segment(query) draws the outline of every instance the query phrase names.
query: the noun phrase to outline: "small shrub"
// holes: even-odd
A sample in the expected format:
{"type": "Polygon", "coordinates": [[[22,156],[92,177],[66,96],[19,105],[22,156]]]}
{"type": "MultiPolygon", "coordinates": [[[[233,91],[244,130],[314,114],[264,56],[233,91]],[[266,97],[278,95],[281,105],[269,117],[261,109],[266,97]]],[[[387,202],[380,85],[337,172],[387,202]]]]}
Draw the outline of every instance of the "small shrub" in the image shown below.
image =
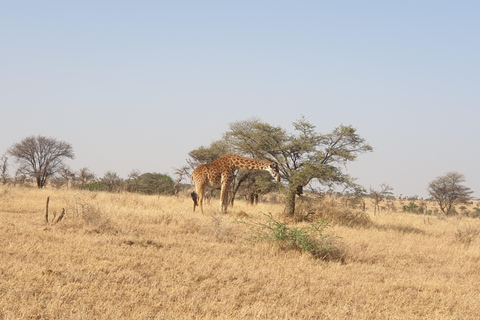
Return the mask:
{"type": "Polygon", "coordinates": [[[480,231],[476,228],[466,225],[465,227],[461,228],[459,227],[456,232],[455,235],[456,240],[461,243],[466,247],[468,247],[471,243],[473,241],[477,238],[480,233],[480,231]]]}
{"type": "Polygon", "coordinates": [[[232,229],[224,224],[222,215],[211,215],[212,220],[212,224],[209,228],[209,233],[213,235],[218,242],[228,242],[232,240],[231,233],[232,229]]]}
{"type": "Polygon", "coordinates": [[[324,234],[324,230],[329,226],[329,221],[318,221],[310,224],[304,227],[291,227],[286,223],[274,219],[271,214],[267,214],[268,219],[266,223],[254,222],[250,228],[251,235],[248,239],[252,241],[272,241],[278,245],[281,249],[288,250],[296,250],[308,253],[316,258],[327,260],[343,260],[344,252],[340,245],[337,241],[338,237],[324,234]]]}
{"type": "Polygon", "coordinates": [[[480,216],[480,208],[478,207],[474,207],[473,210],[473,212],[470,212],[469,215],[470,217],[475,218],[479,218],[480,216]]]}
{"type": "Polygon", "coordinates": [[[406,212],[414,213],[418,213],[420,209],[418,205],[417,206],[414,202],[410,202],[408,205],[404,205],[402,208],[403,211],[406,212]]]}
{"type": "Polygon", "coordinates": [[[101,191],[105,190],[103,185],[98,181],[94,181],[96,182],[87,183],[83,188],[83,189],[91,191],[101,191]]]}
{"type": "MultiPolygon", "coordinates": [[[[88,232],[105,233],[116,233],[118,232],[114,229],[110,220],[102,211],[98,205],[91,204],[89,200],[82,197],[77,197],[75,196],[70,203],[70,209],[66,211],[73,213],[71,215],[74,221],[81,222],[76,226],[80,227],[87,228],[88,232]]],[[[91,195],[92,198],[96,197],[96,195],[91,195]]]]}

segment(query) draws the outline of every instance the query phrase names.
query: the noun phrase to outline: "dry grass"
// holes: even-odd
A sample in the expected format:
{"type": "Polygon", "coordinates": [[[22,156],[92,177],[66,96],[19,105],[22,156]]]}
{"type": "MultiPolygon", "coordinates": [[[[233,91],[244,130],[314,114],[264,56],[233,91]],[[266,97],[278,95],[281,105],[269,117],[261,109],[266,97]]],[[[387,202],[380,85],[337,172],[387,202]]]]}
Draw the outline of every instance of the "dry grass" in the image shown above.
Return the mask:
{"type": "Polygon", "coordinates": [[[429,224],[424,224],[422,216],[402,213],[388,213],[372,216],[370,225],[352,227],[336,223],[330,231],[339,236],[346,249],[345,262],[326,262],[297,251],[285,251],[268,242],[252,243],[245,240],[246,225],[234,222],[239,218],[260,220],[269,211],[277,218],[282,209],[280,205],[262,204],[252,208],[239,200],[229,215],[218,215],[217,200],[206,206],[206,215],[191,213],[192,203],[186,196],[180,198],[70,191],[23,189],[0,189],[0,319],[306,319],[477,319],[480,312],[479,268],[480,258],[479,219],[430,217],[429,224]],[[45,224],[44,211],[46,197],[50,195],[50,212],[66,209],[66,217],[59,224],[45,224]]]}

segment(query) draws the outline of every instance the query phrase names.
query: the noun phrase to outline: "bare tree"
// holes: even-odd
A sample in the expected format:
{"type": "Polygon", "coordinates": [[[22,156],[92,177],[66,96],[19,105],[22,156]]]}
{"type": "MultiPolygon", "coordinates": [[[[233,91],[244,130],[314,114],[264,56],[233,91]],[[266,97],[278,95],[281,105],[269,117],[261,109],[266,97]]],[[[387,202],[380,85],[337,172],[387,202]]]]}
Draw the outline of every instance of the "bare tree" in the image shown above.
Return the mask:
{"type": "Polygon", "coordinates": [[[8,150],[8,154],[12,155],[20,165],[23,171],[29,176],[35,178],[38,188],[43,188],[49,178],[55,175],[63,164],[64,158],[74,159],[74,153],[71,145],[63,141],[58,141],[53,138],[49,138],[42,136],[30,136],[15,144],[8,150]]]}
{"type": "Polygon", "coordinates": [[[95,179],[95,175],[87,168],[85,167],[81,169],[80,169],[77,174],[77,178],[80,182],[80,188],[83,189],[87,183],[92,181],[95,179]]]}
{"type": "Polygon", "coordinates": [[[49,184],[55,188],[59,189],[65,185],[67,184],[66,180],[61,177],[54,177],[49,180],[49,184]]]}
{"type": "Polygon", "coordinates": [[[365,199],[364,201],[364,199],[366,195],[366,191],[362,186],[358,186],[354,188],[353,192],[345,191],[343,193],[343,205],[348,209],[350,205],[353,208],[359,207],[364,213],[366,209],[365,199]]]}
{"type": "Polygon", "coordinates": [[[69,187],[69,181],[74,181],[75,179],[75,175],[68,166],[63,165],[59,168],[58,172],[58,176],[59,174],[61,180],[63,181],[66,186],[67,190],[69,187]]]}
{"type": "Polygon", "coordinates": [[[18,185],[16,184],[22,185],[24,184],[26,180],[26,176],[22,168],[18,168],[16,171],[14,179],[14,186],[18,185]]]}
{"type": "Polygon", "coordinates": [[[175,195],[179,196],[178,195],[180,190],[180,184],[183,179],[190,176],[190,172],[189,174],[190,169],[188,165],[187,167],[186,165],[179,168],[175,169],[175,172],[174,172],[177,177],[177,178],[175,181],[174,189],[175,191],[175,195]]]}
{"type": "Polygon", "coordinates": [[[111,171],[107,171],[101,179],[101,183],[108,191],[112,192],[116,192],[120,191],[122,180],[118,175],[116,172],[111,171]]]}
{"type": "Polygon", "coordinates": [[[131,171],[128,176],[128,179],[138,179],[140,177],[141,173],[138,169],[135,169],[131,171]]]}
{"type": "Polygon", "coordinates": [[[379,191],[372,188],[370,188],[370,192],[369,194],[373,201],[374,205],[374,215],[376,215],[380,210],[379,204],[385,199],[385,197],[392,195],[392,192],[390,192],[394,189],[388,185],[384,183],[380,185],[380,189],[379,191]]]}
{"type": "Polygon", "coordinates": [[[8,157],[5,156],[7,155],[3,155],[0,159],[0,174],[1,182],[4,186],[7,182],[8,176],[8,157]]]}
{"type": "Polygon", "coordinates": [[[455,205],[465,203],[471,199],[471,194],[474,192],[469,188],[461,184],[466,181],[464,175],[457,172],[450,172],[437,178],[429,183],[427,190],[432,197],[438,204],[441,211],[447,215],[454,214],[455,212],[455,205]]]}

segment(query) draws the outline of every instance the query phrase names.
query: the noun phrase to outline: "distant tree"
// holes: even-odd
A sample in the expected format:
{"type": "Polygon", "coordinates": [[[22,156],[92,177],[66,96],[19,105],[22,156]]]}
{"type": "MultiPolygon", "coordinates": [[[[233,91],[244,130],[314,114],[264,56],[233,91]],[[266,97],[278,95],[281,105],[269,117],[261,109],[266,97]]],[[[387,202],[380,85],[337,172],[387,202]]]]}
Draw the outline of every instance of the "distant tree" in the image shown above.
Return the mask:
{"type": "Polygon", "coordinates": [[[14,186],[18,185],[16,184],[23,185],[24,185],[26,180],[26,176],[23,171],[22,168],[18,168],[15,173],[14,182],[14,186]]]}
{"type": "Polygon", "coordinates": [[[174,188],[175,192],[175,196],[176,194],[178,196],[180,189],[180,184],[183,179],[190,176],[190,170],[189,166],[183,166],[180,168],[175,169],[175,172],[174,172],[177,177],[176,178],[174,188]]]}
{"type": "Polygon", "coordinates": [[[59,179],[61,179],[68,189],[69,187],[69,181],[75,181],[75,173],[67,166],[63,165],[59,168],[58,173],[59,179]]]}
{"type": "Polygon", "coordinates": [[[138,192],[138,184],[141,173],[139,170],[135,169],[129,173],[129,174],[127,178],[126,185],[126,190],[130,192],[138,192]]]}
{"type": "Polygon", "coordinates": [[[54,177],[49,180],[49,184],[55,188],[59,189],[67,183],[66,180],[60,177],[54,177]]]}
{"type": "Polygon", "coordinates": [[[19,164],[23,173],[34,178],[38,188],[43,188],[49,178],[55,175],[63,164],[65,158],[74,159],[74,153],[71,145],[63,141],[58,141],[53,138],[49,138],[42,136],[31,136],[24,139],[20,142],[13,145],[7,152],[14,157],[19,164]]]}
{"type": "Polygon", "coordinates": [[[146,194],[166,194],[173,195],[175,192],[174,187],[174,183],[171,177],[165,174],[155,173],[145,173],[140,175],[138,181],[138,192],[146,194]]]}
{"type": "Polygon", "coordinates": [[[7,182],[8,176],[8,157],[5,156],[7,155],[3,155],[0,159],[0,174],[1,182],[4,186],[7,182]]]}
{"type": "Polygon", "coordinates": [[[286,180],[286,196],[284,214],[293,215],[295,211],[295,200],[297,195],[302,195],[304,187],[315,181],[328,188],[338,185],[354,187],[355,183],[350,177],[342,172],[347,163],[356,159],[358,155],[372,150],[371,146],[366,143],[357,133],[354,127],[341,125],[328,134],[320,134],[315,131],[315,127],[303,117],[293,123],[294,129],[293,134],[278,126],[273,126],[255,119],[230,123],[230,130],[225,134],[225,138],[234,149],[241,154],[278,163],[281,175],[286,180]]]}
{"type": "Polygon", "coordinates": [[[430,182],[427,189],[432,198],[438,203],[441,211],[447,215],[455,214],[455,205],[465,203],[471,199],[472,190],[462,184],[466,181],[464,175],[457,172],[449,172],[442,176],[441,176],[430,182]]]}
{"type": "Polygon", "coordinates": [[[76,175],[76,178],[80,183],[79,189],[84,189],[88,183],[93,181],[95,180],[95,176],[88,168],[84,167],[79,170],[76,175]]]}
{"type": "Polygon", "coordinates": [[[376,190],[372,188],[370,188],[370,190],[369,194],[374,204],[374,215],[376,215],[380,210],[379,204],[388,196],[394,195],[391,191],[394,189],[388,185],[384,183],[380,185],[380,190],[376,190]]]}
{"type": "Polygon", "coordinates": [[[118,176],[116,172],[111,171],[107,171],[104,175],[100,180],[100,183],[103,189],[110,192],[116,192],[120,191],[121,187],[122,179],[118,176]]]}
{"type": "Polygon", "coordinates": [[[366,191],[362,186],[358,186],[354,188],[352,189],[354,190],[347,190],[343,192],[343,203],[346,209],[350,207],[355,208],[357,207],[364,211],[366,210],[366,206],[365,201],[364,199],[367,194],[366,195],[366,191]]]}

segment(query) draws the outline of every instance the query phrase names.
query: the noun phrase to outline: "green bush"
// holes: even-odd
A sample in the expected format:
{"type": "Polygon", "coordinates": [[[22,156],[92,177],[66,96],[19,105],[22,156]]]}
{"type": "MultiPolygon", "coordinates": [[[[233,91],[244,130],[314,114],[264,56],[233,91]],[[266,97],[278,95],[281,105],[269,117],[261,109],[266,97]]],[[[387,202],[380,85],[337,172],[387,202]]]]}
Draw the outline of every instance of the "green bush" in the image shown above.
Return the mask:
{"type": "Polygon", "coordinates": [[[296,250],[308,253],[314,257],[327,260],[337,259],[343,261],[344,252],[341,246],[338,242],[338,237],[328,234],[324,234],[324,230],[329,226],[329,221],[318,221],[310,224],[304,227],[290,227],[287,223],[275,220],[271,214],[267,214],[268,219],[266,223],[258,222],[253,222],[250,229],[251,235],[247,238],[252,241],[272,241],[277,244],[280,248],[287,250],[296,250]]]}
{"type": "Polygon", "coordinates": [[[405,212],[418,213],[420,209],[418,205],[417,206],[414,202],[410,202],[408,205],[404,205],[403,207],[403,211],[405,212]]]}
{"type": "Polygon", "coordinates": [[[171,195],[175,193],[174,182],[171,177],[165,174],[157,173],[144,173],[135,180],[131,180],[127,181],[126,190],[132,192],[137,192],[145,194],[169,194],[171,195]]]}
{"type": "Polygon", "coordinates": [[[88,183],[82,188],[87,190],[91,191],[103,191],[104,189],[104,188],[100,181],[93,181],[95,182],[88,183]]]}

